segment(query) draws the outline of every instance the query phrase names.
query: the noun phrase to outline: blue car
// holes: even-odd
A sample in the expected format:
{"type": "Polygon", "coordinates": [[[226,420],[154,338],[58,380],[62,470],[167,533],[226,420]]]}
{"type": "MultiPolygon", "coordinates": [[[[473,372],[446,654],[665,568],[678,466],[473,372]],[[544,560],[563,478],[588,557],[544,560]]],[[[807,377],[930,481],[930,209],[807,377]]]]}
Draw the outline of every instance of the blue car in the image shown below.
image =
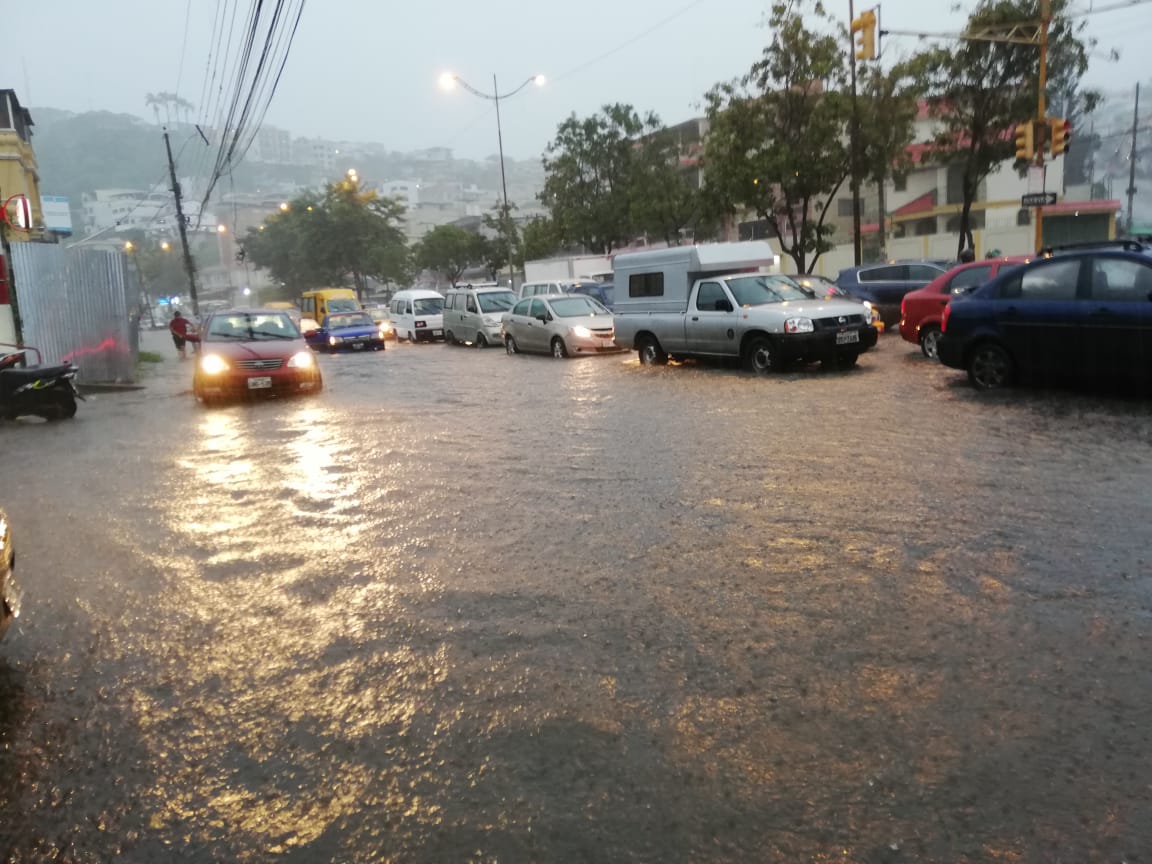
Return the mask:
{"type": "Polygon", "coordinates": [[[947,366],[967,371],[970,382],[980,390],[1003,388],[1025,377],[1083,381],[1104,379],[1110,382],[1152,384],[1152,246],[1132,240],[1086,244],[1042,250],[1041,256],[1031,262],[1002,270],[994,279],[964,296],[953,297],[943,315],[939,359],[947,366]]]}
{"type": "Polygon", "coordinates": [[[609,283],[582,281],[573,284],[567,289],[569,293],[586,295],[594,298],[611,311],[614,307],[614,283],[609,283]]]}
{"type": "Polygon", "coordinates": [[[905,294],[924,287],[950,268],[931,261],[914,262],[892,262],[847,268],[840,271],[835,281],[838,286],[856,299],[870,303],[880,314],[885,324],[890,327],[900,320],[900,306],[905,294]]]}
{"type": "Polygon", "coordinates": [[[367,312],[344,312],[326,315],[320,322],[320,327],[307,333],[305,337],[309,345],[315,350],[328,351],[383,351],[386,346],[386,332],[367,312]]]}

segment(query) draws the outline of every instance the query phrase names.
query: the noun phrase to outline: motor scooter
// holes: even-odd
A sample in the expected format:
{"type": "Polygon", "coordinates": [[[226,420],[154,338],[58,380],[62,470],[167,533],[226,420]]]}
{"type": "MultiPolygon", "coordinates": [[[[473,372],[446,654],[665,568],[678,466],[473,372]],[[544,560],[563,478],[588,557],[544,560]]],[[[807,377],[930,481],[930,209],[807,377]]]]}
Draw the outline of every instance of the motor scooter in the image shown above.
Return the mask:
{"type": "Polygon", "coordinates": [[[21,350],[9,353],[0,353],[0,417],[11,419],[27,415],[39,416],[51,421],[72,418],[78,409],[76,399],[83,399],[75,382],[79,367],[71,364],[43,367],[23,368],[26,351],[21,350]]]}

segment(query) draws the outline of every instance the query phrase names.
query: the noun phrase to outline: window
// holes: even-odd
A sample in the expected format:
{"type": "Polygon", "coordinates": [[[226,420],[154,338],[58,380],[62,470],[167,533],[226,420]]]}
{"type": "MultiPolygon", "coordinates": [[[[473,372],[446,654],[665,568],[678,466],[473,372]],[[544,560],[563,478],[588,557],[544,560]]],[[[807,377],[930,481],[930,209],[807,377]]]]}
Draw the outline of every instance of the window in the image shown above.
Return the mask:
{"type": "Polygon", "coordinates": [[[858,271],[858,282],[905,281],[907,277],[905,267],[901,265],[889,265],[887,266],[876,267],[858,271]]]}
{"type": "Polygon", "coordinates": [[[902,173],[896,173],[893,177],[894,192],[904,192],[907,188],[907,175],[902,173]]]}
{"type": "Polygon", "coordinates": [[[1016,226],[1026,226],[1031,224],[1031,211],[1027,208],[1022,208],[1017,211],[1016,222],[1016,226]]]}
{"type": "Polygon", "coordinates": [[[631,274],[629,278],[629,297],[659,297],[664,295],[664,272],[651,273],[631,274]]]}
{"type": "Polygon", "coordinates": [[[469,312],[476,313],[477,311],[476,301],[473,295],[469,294],[466,298],[465,309],[469,312]]]}
{"type": "Polygon", "coordinates": [[[530,307],[532,300],[525,300],[518,302],[512,310],[512,315],[523,316],[528,316],[530,307]]]}
{"type": "Polygon", "coordinates": [[[314,318],[316,317],[315,306],[315,298],[309,297],[302,298],[302,312],[304,316],[314,318]]]}
{"type": "Polygon", "coordinates": [[[1152,285],[1152,266],[1131,260],[1121,259],[1096,258],[1092,265],[1091,297],[1095,300],[1116,302],[1139,301],[1146,303],[1151,299],[1152,285]]]}
{"type": "Polygon", "coordinates": [[[726,303],[727,299],[722,287],[718,282],[705,282],[700,285],[696,303],[696,309],[704,311],[716,311],[727,310],[724,305],[717,306],[717,302],[726,303]]]}
{"type": "Polygon", "coordinates": [[[547,315],[547,310],[543,301],[539,299],[533,299],[531,302],[530,313],[532,317],[536,318],[547,315]]]}
{"type": "Polygon", "coordinates": [[[926,283],[931,281],[943,273],[943,271],[928,265],[918,264],[906,265],[906,274],[904,278],[913,281],[926,283]]]}
{"type": "Polygon", "coordinates": [[[853,217],[853,200],[841,198],[837,202],[838,216],[841,218],[849,218],[853,217]]]}
{"type": "Polygon", "coordinates": [[[945,288],[942,293],[948,293],[949,288],[954,293],[966,293],[990,280],[992,269],[991,265],[986,265],[963,270],[958,273],[945,288]]]}
{"type": "Polygon", "coordinates": [[[1075,300],[1081,263],[1079,259],[1047,261],[1026,270],[1018,277],[1009,281],[1003,286],[1002,295],[1005,299],[1038,300],[1075,300]]]}

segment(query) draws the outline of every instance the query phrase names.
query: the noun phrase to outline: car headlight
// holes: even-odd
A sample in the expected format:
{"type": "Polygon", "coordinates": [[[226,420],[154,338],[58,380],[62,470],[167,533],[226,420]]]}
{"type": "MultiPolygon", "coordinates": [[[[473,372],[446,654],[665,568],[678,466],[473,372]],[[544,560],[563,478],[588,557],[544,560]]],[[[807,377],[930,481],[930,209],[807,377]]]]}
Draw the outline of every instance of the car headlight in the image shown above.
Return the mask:
{"type": "Polygon", "coordinates": [[[809,318],[798,317],[785,320],[785,333],[809,333],[814,331],[813,321],[809,318]]]}
{"type": "Polygon", "coordinates": [[[330,346],[336,346],[340,340],[334,336],[330,336],[328,341],[330,346]]]}
{"type": "Polygon", "coordinates": [[[315,363],[314,358],[310,352],[301,351],[292,356],[288,361],[287,366],[290,368],[299,368],[304,369],[313,367],[315,363]]]}
{"type": "Polygon", "coordinates": [[[591,330],[583,326],[575,326],[570,329],[573,335],[579,338],[590,338],[592,335],[591,330]]]}
{"type": "Polygon", "coordinates": [[[878,311],[870,301],[862,301],[867,310],[867,323],[875,323],[881,317],[878,311]]]}
{"type": "Polygon", "coordinates": [[[206,354],[201,358],[200,363],[201,370],[205,373],[211,375],[219,374],[225,371],[229,368],[228,364],[223,358],[218,355],[212,354],[206,354]]]}

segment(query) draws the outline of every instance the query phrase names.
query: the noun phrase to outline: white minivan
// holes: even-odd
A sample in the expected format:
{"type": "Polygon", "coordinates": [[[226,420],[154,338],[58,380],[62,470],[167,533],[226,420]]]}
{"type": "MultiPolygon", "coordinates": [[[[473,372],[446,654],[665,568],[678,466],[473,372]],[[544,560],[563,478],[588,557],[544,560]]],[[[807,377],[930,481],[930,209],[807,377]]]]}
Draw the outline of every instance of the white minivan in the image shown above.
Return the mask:
{"type": "Polygon", "coordinates": [[[443,311],[445,297],[436,291],[411,289],[399,291],[392,298],[390,305],[390,321],[397,340],[406,339],[413,343],[420,341],[443,340],[444,336],[443,311]]]}

